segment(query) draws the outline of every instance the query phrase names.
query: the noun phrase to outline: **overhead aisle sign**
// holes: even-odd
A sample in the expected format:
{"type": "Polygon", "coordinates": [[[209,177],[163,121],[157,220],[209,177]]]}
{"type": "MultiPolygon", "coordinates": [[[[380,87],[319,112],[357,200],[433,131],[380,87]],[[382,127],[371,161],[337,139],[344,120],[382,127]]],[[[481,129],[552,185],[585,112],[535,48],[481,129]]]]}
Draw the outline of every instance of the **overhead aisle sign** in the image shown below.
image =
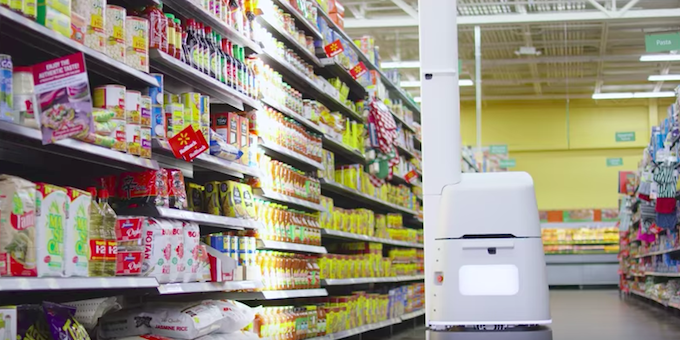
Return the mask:
{"type": "Polygon", "coordinates": [[[651,34],[645,36],[645,44],[647,52],[665,52],[669,51],[680,50],[680,32],[673,32],[675,33],[651,34]]]}

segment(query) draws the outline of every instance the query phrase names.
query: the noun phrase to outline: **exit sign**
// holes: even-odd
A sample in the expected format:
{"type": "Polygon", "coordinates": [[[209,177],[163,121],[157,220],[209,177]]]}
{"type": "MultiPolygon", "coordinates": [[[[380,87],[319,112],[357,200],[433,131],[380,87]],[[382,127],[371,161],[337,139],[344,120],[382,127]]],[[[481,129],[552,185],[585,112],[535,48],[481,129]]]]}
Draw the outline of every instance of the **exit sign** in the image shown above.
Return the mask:
{"type": "Polygon", "coordinates": [[[675,33],[651,34],[645,36],[645,44],[647,52],[664,52],[669,51],[680,50],[680,32],[673,32],[675,33]]]}

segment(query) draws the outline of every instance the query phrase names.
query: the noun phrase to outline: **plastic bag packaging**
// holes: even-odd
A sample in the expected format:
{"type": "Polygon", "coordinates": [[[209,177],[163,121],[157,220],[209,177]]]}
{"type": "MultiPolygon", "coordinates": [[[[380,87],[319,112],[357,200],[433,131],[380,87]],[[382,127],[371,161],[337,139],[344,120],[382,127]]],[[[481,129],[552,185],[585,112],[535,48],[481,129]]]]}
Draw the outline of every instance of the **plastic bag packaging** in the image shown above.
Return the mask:
{"type": "Polygon", "coordinates": [[[144,244],[144,252],[142,266],[142,276],[148,276],[155,277],[161,283],[166,283],[170,282],[170,273],[172,249],[171,238],[173,227],[172,223],[166,220],[160,220],[150,219],[149,223],[145,224],[142,232],[144,244]]]}
{"type": "Polygon", "coordinates": [[[173,208],[182,210],[186,210],[188,206],[186,189],[185,188],[185,182],[183,174],[180,170],[176,169],[164,169],[167,171],[168,183],[168,192],[169,204],[170,208],[173,208]]]}
{"type": "Polygon", "coordinates": [[[146,312],[141,308],[137,308],[133,309],[127,309],[107,314],[100,319],[97,336],[98,339],[109,339],[130,337],[143,335],[151,333],[151,328],[152,314],[146,312]]]}
{"type": "Polygon", "coordinates": [[[218,134],[211,130],[210,133],[210,154],[212,155],[226,160],[233,161],[237,160],[241,158],[244,153],[236,147],[227,143],[222,136],[218,134]]]}
{"type": "Polygon", "coordinates": [[[49,330],[44,320],[44,316],[42,308],[40,305],[19,305],[17,308],[17,340],[49,340],[50,338],[49,330]]]}
{"type": "Polygon", "coordinates": [[[105,314],[114,311],[120,310],[121,306],[117,301],[117,297],[108,297],[104,298],[99,298],[77,301],[65,303],[65,305],[77,308],[73,317],[89,331],[93,330],[97,324],[99,319],[105,314]]]}
{"type": "Polygon", "coordinates": [[[43,302],[43,309],[45,313],[45,318],[53,339],[64,340],[91,340],[86,330],[73,316],[76,310],[76,308],[49,302],[43,302]]]}
{"type": "Polygon", "coordinates": [[[220,324],[219,333],[233,333],[241,330],[254,321],[257,310],[237,301],[231,300],[216,300],[211,302],[219,307],[223,315],[223,319],[219,322],[220,324]]]}
{"type": "Polygon", "coordinates": [[[172,220],[171,222],[172,226],[172,231],[170,239],[171,251],[170,281],[171,282],[182,282],[184,277],[185,268],[184,267],[184,235],[183,230],[185,222],[172,220]]]}
{"type": "Polygon", "coordinates": [[[256,333],[245,331],[238,331],[238,332],[226,334],[220,333],[215,333],[204,336],[197,339],[198,340],[253,340],[260,339],[256,333]]]}
{"type": "Polygon", "coordinates": [[[197,304],[161,304],[151,305],[147,307],[148,313],[151,317],[151,325],[152,333],[155,335],[177,339],[191,340],[211,333],[220,329],[220,322],[224,317],[219,307],[211,301],[205,301],[197,304]]]}
{"type": "Polygon", "coordinates": [[[185,271],[184,275],[183,282],[195,282],[199,280],[200,258],[200,229],[197,223],[185,223],[183,231],[184,245],[184,259],[183,257],[185,271]]]}

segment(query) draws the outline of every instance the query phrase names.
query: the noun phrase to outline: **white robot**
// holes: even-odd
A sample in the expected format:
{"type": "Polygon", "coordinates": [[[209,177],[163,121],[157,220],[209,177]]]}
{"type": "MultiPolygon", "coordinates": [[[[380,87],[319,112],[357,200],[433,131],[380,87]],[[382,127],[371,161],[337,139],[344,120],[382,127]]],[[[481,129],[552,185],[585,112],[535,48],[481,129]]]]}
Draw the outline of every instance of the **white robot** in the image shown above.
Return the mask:
{"type": "Polygon", "coordinates": [[[545,326],[551,323],[548,288],[539,219],[532,178],[526,173],[517,172],[470,174],[461,174],[461,152],[458,74],[457,10],[455,0],[420,0],[420,49],[422,92],[423,153],[424,171],[426,321],[428,328],[427,338],[433,340],[474,339],[504,339],[541,340],[552,339],[552,331],[545,326]]]}

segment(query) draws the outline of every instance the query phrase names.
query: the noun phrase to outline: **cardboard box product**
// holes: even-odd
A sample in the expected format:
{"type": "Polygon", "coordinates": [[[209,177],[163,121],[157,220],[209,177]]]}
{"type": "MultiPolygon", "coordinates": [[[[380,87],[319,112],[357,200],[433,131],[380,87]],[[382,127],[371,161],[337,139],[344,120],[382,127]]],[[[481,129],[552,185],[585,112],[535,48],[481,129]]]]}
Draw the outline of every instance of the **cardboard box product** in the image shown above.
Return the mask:
{"type": "Polygon", "coordinates": [[[69,206],[69,200],[66,189],[46,183],[36,183],[36,209],[37,217],[36,221],[37,247],[37,273],[39,277],[63,277],[64,273],[64,231],[66,227],[66,212],[69,206]]]}
{"type": "Polygon", "coordinates": [[[50,29],[68,38],[72,37],[71,36],[71,14],[64,14],[50,7],[38,7],[38,17],[37,22],[50,29]]]}
{"type": "Polygon", "coordinates": [[[249,149],[249,161],[248,166],[253,167],[257,167],[258,163],[258,135],[252,132],[249,135],[250,142],[249,149]]]}
{"type": "Polygon", "coordinates": [[[227,142],[229,141],[229,113],[217,113],[212,116],[212,120],[211,124],[212,129],[218,134],[227,142]]]}
{"type": "Polygon", "coordinates": [[[326,13],[333,14],[338,14],[342,16],[344,16],[345,10],[344,6],[341,4],[339,0],[329,0],[328,3],[328,12],[326,13]]]}
{"type": "Polygon", "coordinates": [[[152,145],[151,128],[147,127],[141,127],[140,132],[140,141],[141,145],[140,154],[141,157],[150,159],[152,155],[152,145]]]}
{"type": "Polygon", "coordinates": [[[0,175],[0,196],[9,198],[0,200],[0,210],[4,212],[6,216],[13,216],[0,219],[0,232],[3,236],[0,240],[0,276],[37,276],[37,261],[36,212],[36,185],[32,182],[14,176],[0,175]]]}
{"type": "Polygon", "coordinates": [[[246,208],[243,204],[243,195],[241,185],[240,183],[233,181],[228,181],[220,183],[219,193],[223,211],[225,216],[239,218],[247,218],[246,208]]]}
{"type": "Polygon", "coordinates": [[[184,93],[180,95],[181,102],[184,106],[185,117],[184,115],[185,124],[199,124],[201,115],[201,93],[190,92],[188,93],[184,93]]]}
{"type": "Polygon", "coordinates": [[[237,113],[230,112],[228,115],[228,136],[227,143],[232,145],[238,148],[240,141],[240,117],[237,113]]]}
{"type": "Polygon", "coordinates": [[[167,127],[167,131],[166,134],[167,138],[172,138],[175,134],[180,132],[186,127],[184,119],[185,116],[184,111],[184,106],[181,104],[170,103],[172,104],[166,104],[165,109],[165,115],[167,127]]]}
{"type": "Polygon", "coordinates": [[[142,127],[151,127],[151,117],[152,101],[151,97],[146,95],[142,95],[140,105],[140,123],[142,127]]]}
{"type": "Polygon", "coordinates": [[[76,276],[79,277],[85,277],[89,276],[88,272],[89,248],[89,242],[90,209],[92,201],[92,198],[90,193],[75,188],[67,187],[67,194],[70,201],[66,222],[66,228],[64,232],[64,272],[66,277],[76,276]]]}
{"type": "Polygon", "coordinates": [[[209,214],[216,215],[222,215],[222,207],[220,194],[220,190],[221,182],[217,181],[213,181],[211,182],[207,182],[204,187],[204,196],[205,212],[209,214]]]}
{"type": "Polygon", "coordinates": [[[127,123],[132,124],[141,124],[141,92],[138,91],[126,90],[125,99],[125,103],[126,119],[127,123]]]}
{"type": "Polygon", "coordinates": [[[150,73],[149,75],[154,77],[157,81],[159,85],[158,87],[148,87],[145,93],[152,99],[152,105],[159,106],[163,107],[165,102],[164,101],[165,96],[163,90],[164,92],[164,75],[157,73],[150,73]]]}
{"type": "Polygon", "coordinates": [[[338,27],[341,29],[344,29],[344,18],[343,16],[336,13],[332,13],[334,14],[329,14],[329,15],[331,19],[336,25],[338,27]]]}
{"type": "Polygon", "coordinates": [[[245,165],[249,165],[249,143],[250,139],[249,126],[249,119],[243,116],[239,116],[239,149],[244,153],[240,159],[241,164],[245,165]]]}
{"type": "Polygon", "coordinates": [[[71,13],[71,39],[82,44],[84,44],[86,32],[87,25],[84,18],[80,15],[76,13],[71,13]]]}

